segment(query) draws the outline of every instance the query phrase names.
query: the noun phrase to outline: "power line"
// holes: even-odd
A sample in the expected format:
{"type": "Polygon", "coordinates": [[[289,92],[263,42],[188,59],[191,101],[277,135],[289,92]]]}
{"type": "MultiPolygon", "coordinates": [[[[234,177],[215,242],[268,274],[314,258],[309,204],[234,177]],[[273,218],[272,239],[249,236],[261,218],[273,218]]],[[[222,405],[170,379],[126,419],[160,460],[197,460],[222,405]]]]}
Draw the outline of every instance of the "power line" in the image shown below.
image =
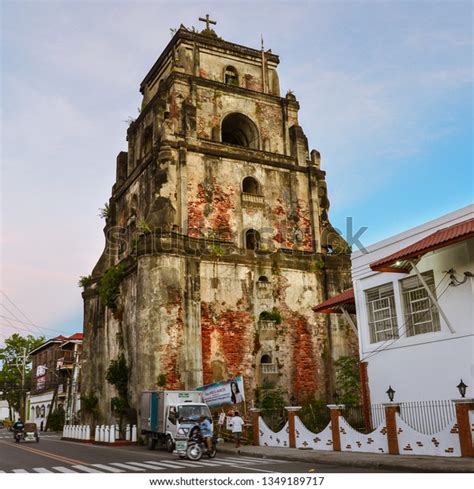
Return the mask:
{"type": "MultiPolygon", "coordinates": [[[[4,303],[0,304],[16,319],[8,318],[10,320],[15,320],[23,324],[30,325],[37,329],[39,333],[43,334],[45,329],[47,330],[62,334],[65,332],[61,331],[50,328],[40,326],[36,324],[23,312],[3,290],[0,290],[0,292],[17,311],[25,318],[27,322],[20,320],[17,315],[12,312],[9,308],[8,309],[4,303]]],[[[2,317],[6,318],[3,315],[2,317]]]]}
{"type": "MultiPolygon", "coordinates": [[[[0,314],[0,318],[2,318],[8,320],[9,322],[11,321],[15,321],[28,326],[32,324],[24,321],[17,319],[10,318],[6,316],[0,314]]],[[[52,331],[58,333],[64,333],[64,331],[61,331],[46,327],[38,327],[42,330],[47,330],[52,331]]],[[[0,305],[4,305],[2,304],[0,304],[0,305]]]]}

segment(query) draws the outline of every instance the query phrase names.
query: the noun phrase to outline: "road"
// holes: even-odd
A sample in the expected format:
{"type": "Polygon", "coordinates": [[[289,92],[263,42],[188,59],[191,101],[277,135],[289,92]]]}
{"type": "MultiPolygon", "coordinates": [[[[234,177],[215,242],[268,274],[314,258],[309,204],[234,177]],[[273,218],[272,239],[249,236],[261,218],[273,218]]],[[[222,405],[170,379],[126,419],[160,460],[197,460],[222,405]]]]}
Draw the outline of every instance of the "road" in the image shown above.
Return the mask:
{"type": "Polygon", "coordinates": [[[162,450],[149,451],[144,447],[135,446],[109,447],[63,441],[56,435],[44,434],[39,443],[29,442],[15,444],[10,433],[1,430],[0,435],[0,472],[9,473],[169,473],[179,474],[194,473],[313,473],[348,472],[368,472],[364,469],[324,464],[303,463],[242,456],[235,454],[227,454],[219,453],[215,459],[204,458],[200,461],[181,460],[178,456],[162,450]]]}

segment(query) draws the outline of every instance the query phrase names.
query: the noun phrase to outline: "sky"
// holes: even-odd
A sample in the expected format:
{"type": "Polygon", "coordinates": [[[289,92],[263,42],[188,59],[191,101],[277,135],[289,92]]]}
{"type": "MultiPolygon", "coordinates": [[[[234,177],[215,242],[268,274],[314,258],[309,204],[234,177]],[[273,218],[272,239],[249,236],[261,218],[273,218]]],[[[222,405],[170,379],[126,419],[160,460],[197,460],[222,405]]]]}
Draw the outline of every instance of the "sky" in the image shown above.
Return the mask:
{"type": "Polygon", "coordinates": [[[141,102],[139,84],[171,38],[170,28],[198,26],[198,18],[208,13],[217,21],[216,31],[223,39],[259,49],[262,35],[266,48],[280,56],[279,76],[282,94],[291,88],[301,104],[299,119],[312,147],[321,151],[331,204],[330,219],[344,235],[350,218],[354,229],[368,227],[360,241],[368,245],[462,207],[473,202],[473,8],[471,2],[446,1],[274,1],[270,2],[120,1],[1,1],[1,208],[0,342],[15,332],[52,336],[82,331],[82,298],[77,283],[81,275],[89,275],[105,244],[99,210],[109,198],[115,175],[115,158],[119,151],[126,150],[126,119],[136,116],[141,102]]]}

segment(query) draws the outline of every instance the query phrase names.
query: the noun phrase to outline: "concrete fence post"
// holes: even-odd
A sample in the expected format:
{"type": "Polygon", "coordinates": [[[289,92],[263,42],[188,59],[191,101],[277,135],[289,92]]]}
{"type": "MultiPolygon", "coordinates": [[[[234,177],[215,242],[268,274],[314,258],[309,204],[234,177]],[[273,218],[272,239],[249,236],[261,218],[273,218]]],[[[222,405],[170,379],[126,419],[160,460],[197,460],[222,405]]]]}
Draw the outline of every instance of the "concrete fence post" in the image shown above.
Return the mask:
{"type": "Polygon", "coordinates": [[[339,417],[342,416],[342,411],[345,407],[345,405],[339,404],[331,404],[326,406],[330,409],[331,428],[332,432],[333,450],[336,451],[341,451],[340,427],[339,424],[339,417]]]}
{"type": "Polygon", "coordinates": [[[386,427],[387,433],[387,438],[388,448],[389,454],[395,455],[399,455],[399,449],[397,428],[396,417],[400,410],[400,405],[396,403],[392,403],[388,404],[384,404],[385,416],[386,427]]]}
{"type": "Polygon", "coordinates": [[[86,441],[90,441],[90,425],[86,425],[86,429],[85,438],[86,441]]]}
{"type": "Polygon", "coordinates": [[[115,443],[115,425],[113,425],[110,427],[109,442],[110,443],[115,443]]]}
{"type": "Polygon", "coordinates": [[[260,439],[259,432],[259,425],[260,409],[255,408],[251,408],[250,411],[251,411],[252,419],[252,431],[253,437],[252,444],[255,446],[260,446],[259,439],[260,439]]]}
{"type": "Polygon", "coordinates": [[[131,435],[130,424],[127,424],[126,427],[126,433],[125,437],[126,441],[130,441],[131,439],[131,435]]]}
{"type": "Polygon", "coordinates": [[[474,457],[474,449],[473,444],[474,428],[471,424],[469,413],[470,411],[474,411],[474,398],[463,398],[454,400],[453,401],[455,405],[457,426],[460,443],[461,455],[463,457],[474,457]]]}
{"type": "Polygon", "coordinates": [[[99,441],[99,425],[96,425],[95,430],[94,437],[94,441],[97,442],[99,441]]]}
{"type": "Polygon", "coordinates": [[[301,408],[301,406],[293,406],[291,407],[285,407],[285,408],[288,412],[289,437],[289,447],[292,448],[296,448],[296,435],[295,420],[297,413],[301,408]]]}
{"type": "Polygon", "coordinates": [[[104,441],[107,443],[111,442],[110,441],[110,427],[108,426],[105,427],[105,432],[104,441]]]}
{"type": "Polygon", "coordinates": [[[137,441],[137,426],[135,425],[132,426],[131,435],[131,441],[134,443],[138,442],[137,441]]]}

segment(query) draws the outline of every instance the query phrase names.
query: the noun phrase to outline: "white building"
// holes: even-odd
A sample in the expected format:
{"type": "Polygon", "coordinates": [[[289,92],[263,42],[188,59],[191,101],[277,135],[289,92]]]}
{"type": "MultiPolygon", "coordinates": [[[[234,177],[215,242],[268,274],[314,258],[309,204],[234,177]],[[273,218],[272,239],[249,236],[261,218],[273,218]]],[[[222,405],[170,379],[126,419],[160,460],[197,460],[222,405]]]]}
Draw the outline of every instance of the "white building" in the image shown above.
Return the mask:
{"type": "MultiPolygon", "coordinates": [[[[460,397],[457,386],[462,379],[467,386],[467,397],[474,397],[474,206],[469,206],[382,241],[352,255],[352,273],[361,362],[367,362],[368,384],[371,404],[389,401],[386,392],[390,385],[395,391],[394,401],[446,400],[460,397]]],[[[338,305],[337,300],[333,297],[331,305],[338,305]]],[[[325,310],[318,305],[319,311],[325,310]]]]}

